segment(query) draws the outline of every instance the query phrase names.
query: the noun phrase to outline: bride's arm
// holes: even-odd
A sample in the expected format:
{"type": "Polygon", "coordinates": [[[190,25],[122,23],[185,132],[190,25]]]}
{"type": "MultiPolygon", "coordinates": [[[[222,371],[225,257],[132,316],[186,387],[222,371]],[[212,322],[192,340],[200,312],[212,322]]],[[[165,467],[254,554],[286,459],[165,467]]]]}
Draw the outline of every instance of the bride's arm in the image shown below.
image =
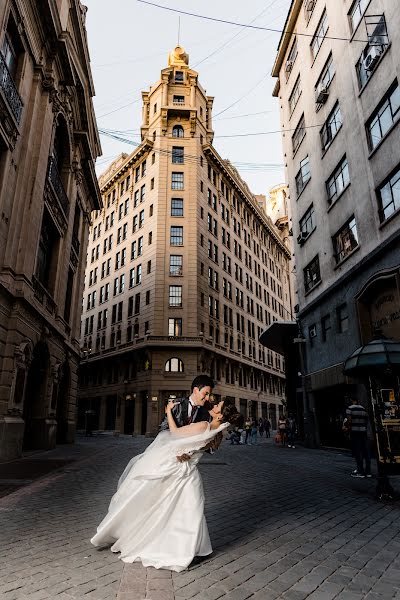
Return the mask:
{"type": "Polygon", "coordinates": [[[172,410],[177,403],[173,402],[169,402],[166,409],[166,413],[170,432],[176,435],[179,431],[179,436],[184,437],[197,435],[203,433],[208,428],[208,423],[204,421],[192,424],[178,428],[172,415],[172,410]]]}

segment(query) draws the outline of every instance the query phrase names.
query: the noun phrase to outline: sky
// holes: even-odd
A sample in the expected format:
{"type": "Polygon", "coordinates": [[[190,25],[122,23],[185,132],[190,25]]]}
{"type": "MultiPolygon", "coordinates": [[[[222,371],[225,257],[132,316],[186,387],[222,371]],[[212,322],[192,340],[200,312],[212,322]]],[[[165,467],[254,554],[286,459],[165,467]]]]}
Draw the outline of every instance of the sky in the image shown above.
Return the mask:
{"type": "MultiPolygon", "coordinates": [[[[265,194],[274,186],[284,181],[284,175],[278,99],[271,97],[276,80],[270,76],[281,33],[252,29],[198,18],[165,10],[133,0],[83,0],[88,8],[86,22],[92,70],[96,93],[94,104],[99,130],[103,129],[131,142],[118,141],[101,133],[102,156],[97,160],[96,169],[99,175],[120,152],[131,153],[139,142],[142,113],[141,90],[145,91],[159,79],[161,69],[167,67],[168,54],[176,46],[179,39],[189,55],[189,66],[199,72],[199,81],[208,94],[215,97],[213,109],[214,145],[219,154],[237,166],[240,174],[255,194],[265,194]]],[[[210,17],[275,29],[283,29],[291,0],[251,0],[244,2],[229,0],[154,0],[157,4],[210,17]]]]}

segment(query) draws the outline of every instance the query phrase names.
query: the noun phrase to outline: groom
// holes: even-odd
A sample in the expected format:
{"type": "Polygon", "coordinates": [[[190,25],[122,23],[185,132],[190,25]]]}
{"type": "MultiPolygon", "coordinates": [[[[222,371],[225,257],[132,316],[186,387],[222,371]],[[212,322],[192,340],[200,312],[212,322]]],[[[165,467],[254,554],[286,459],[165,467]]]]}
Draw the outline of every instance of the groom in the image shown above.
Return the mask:
{"type": "MultiPolygon", "coordinates": [[[[209,413],[204,407],[205,402],[209,399],[211,393],[214,386],[213,380],[207,374],[203,374],[197,376],[193,381],[191,387],[191,395],[187,398],[182,399],[180,403],[175,406],[172,410],[172,415],[177,426],[180,427],[196,422],[205,421],[210,421],[209,413]]],[[[160,425],[160,431],[168,430],[168,424],[166,416],[160,425]]]]}

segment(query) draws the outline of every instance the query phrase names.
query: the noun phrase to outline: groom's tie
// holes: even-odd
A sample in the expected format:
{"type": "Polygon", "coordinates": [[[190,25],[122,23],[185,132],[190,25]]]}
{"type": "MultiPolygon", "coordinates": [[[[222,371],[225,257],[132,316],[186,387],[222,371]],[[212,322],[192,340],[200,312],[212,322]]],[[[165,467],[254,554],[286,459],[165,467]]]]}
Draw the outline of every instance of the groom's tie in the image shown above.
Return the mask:
{"type": "Polygon", "coordinates": [[[197,413],[198,406],[197,408],[197,406],[190,403],[191,409],[191,414],[192,415],[188,416],[187,423],[188,425],[192,423],[194,420],[197,413]]]}

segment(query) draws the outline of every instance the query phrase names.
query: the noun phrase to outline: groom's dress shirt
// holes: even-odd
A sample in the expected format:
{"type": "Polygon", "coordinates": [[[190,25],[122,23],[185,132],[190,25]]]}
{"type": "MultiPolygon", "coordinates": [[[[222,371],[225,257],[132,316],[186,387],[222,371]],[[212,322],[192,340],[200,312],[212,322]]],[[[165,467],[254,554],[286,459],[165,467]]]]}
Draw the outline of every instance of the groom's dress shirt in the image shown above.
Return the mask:
{"type": "MultiPolygon", "coordinates": [[[[193,410],[189,406],[190,403],[189,398],[183,398],[181,402],[172,409],[172,415],[177,426],[180,427],[187,425],[188,423],[189,413],[192,417],[192,422],[209,421],[209,413],[204,407],[200,406],[195,406],[196,410],[197,409],[195,413],[189,412],[189,410],[193,410]]],[[[168,422],[166,416],[160,425],[160,431],[168,430],[168,422]]]]}

